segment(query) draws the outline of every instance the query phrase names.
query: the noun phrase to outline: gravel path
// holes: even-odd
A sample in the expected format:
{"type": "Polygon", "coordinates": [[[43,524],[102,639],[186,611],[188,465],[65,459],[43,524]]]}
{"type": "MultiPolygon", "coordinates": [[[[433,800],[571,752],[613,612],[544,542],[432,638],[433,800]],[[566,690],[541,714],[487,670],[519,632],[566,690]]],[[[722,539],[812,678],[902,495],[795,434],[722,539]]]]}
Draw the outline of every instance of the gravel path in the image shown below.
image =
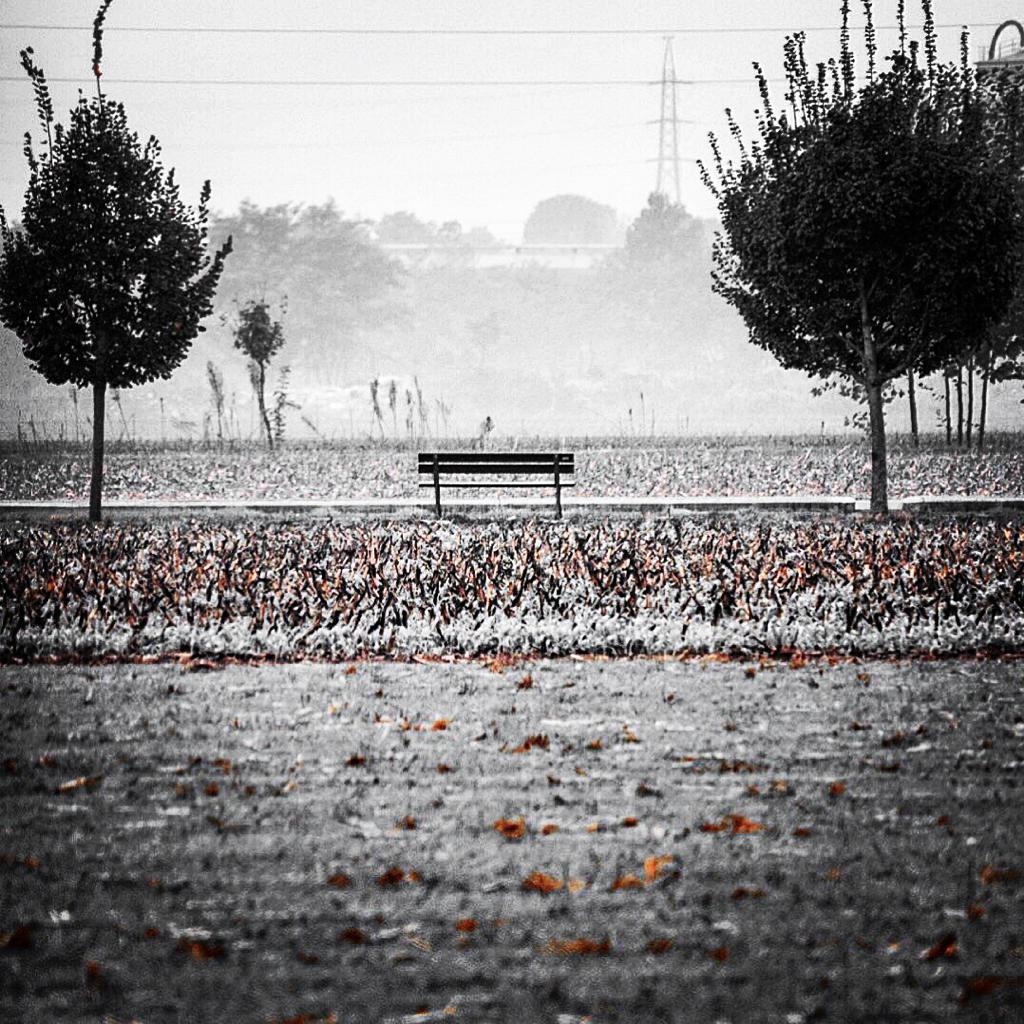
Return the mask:
{"type": "Polygon", "coordinates": [[[1024,949],[1021,829],[1024,734],[1021,662],[810,664],[797,670],[772,663],[565,661],[513,664],[375,664],[202,668],[203,663],[0,668],[0,1019],[7,1021],[374,1021],[733,1022],[1015,1020],[1024,1018],[1024,949]]]}

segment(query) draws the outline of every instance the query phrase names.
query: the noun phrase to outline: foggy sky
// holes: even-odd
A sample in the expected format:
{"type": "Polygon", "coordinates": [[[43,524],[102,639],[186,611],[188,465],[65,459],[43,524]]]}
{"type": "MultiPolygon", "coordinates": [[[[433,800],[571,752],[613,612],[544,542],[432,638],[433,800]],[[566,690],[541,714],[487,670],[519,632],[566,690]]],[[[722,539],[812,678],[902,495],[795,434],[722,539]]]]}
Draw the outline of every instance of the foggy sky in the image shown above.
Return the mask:
{"type": "MultiPolygon", "coordinates": [[[[628,5],[588,0],[452,0],[430,5],[412,0],[364,2],[245,0],[114,0],[105,41],[104,80],[108,94],[125,102],[134,129],[161,139],[166,165],[176,167],[186,198],[194,199],[204,178],[213,180],[213,208],[229,212],[246,196],[263,205],[286,201],[321,202],[332,196],[346,213],[374,218],[404,208],[426,219],[488,226],[500,237],[519,240],[523,222],[539,199],[565,192],[581,193],[608,204],[631,220],[654,185],[659,91],[657,85],[428,87],[422,86],[211,86],[118,83],[126,78],[470,80],[659,79],[664,44],[660,35],[275,35],[118,32],[118,26],[250,28],[503,29],[700,29],[748,27],[789,29],[838,25],[838,0],[719,0],[703,3],[645,0],[628,5]]],[[[28,171],[20,151],[23,131],[36,128],[30,86],[18,63],[18,50],[30,44],[50,78],[75,77],[90,89],[91,23],[97,0],[9,0],[0,6],[0,23],[81,24],[74,32],[0,27],[0,75],[17,79],[0,83],[0,201],[13,217],[19,213],[28,171]]],[[[747,125],[758,100],[749,65],[759,59],[771,76],[780,73],[782,33],[773,31],[676,33],[675,56],[678,78],[739,78],[741,83],[679,86],[679,116],[697,123],[680,127],[683,158],[705,157],[707,130],[723,130],[725,106],[747,125]]],[[[972,52],[992,36],[992,25],[1024,13],[1017,0],[936,0],[936,20],[974,28],[972,52]]],[[[682,169],[684,205],[705,217],[715,211],[691,161],[682,169]]],[[[808,46],[813,59],[836,52],[837,32],[811,32],[808,46]]],[[[64,120],[79,85],[52,83],[57,118],[64,120]]],[[[958,48],[958,29],[940,30],[941,57],[953,60],[958,48]]],[[[895,0],[877,0],[876,21],[893,24],[895,0]]],[[[882,52],[894,45],[894,33],[881,32],[882,52]]],[[[919,23],[919,6],[908,0],[913,23],[919,23]]]]}

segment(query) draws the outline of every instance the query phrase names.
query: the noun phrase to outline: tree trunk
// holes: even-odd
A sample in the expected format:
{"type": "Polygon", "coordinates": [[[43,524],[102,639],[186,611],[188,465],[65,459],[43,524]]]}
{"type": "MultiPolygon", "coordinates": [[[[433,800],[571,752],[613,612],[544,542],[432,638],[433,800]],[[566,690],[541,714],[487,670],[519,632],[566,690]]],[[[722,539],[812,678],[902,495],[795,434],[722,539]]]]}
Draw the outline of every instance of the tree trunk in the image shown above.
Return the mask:
{"type": "Polygon", "coordinates": [[[957,404],[957,443],[958,447],[962,446],[964,434],[963,380],[963,365],[958,363],[957,368],[956,390],[957,404]]]}
{"type": "Polygon", "coordinates": [[[944,403],[945,425],[947,448],[952,446],[951,398],[950,378],[948,370],[943,371],[944,387],[944,403]]]}
{"type": "Polygon", "coordinates": [[[93,384],[93,437],[92,468],[90,486],[89,519],[94,522],[101,521],[101,504],[104,452],[105,403],[106,382],[98,382],[93,384]]]}
{"type": "Polygon", "coordinates": [[[257,395],[260,419],[265,432],[268,447],[272,450],[274,446],[270,422],[265,403],[265,382],[266,376],[264,364],[260,363],[257,395]]]}
{"type": "Polygon", "coordinates": [[[977,446],[979,451],[983,451],[986,426],[988,389],[992,365],[992,350],[989,346],[984,354],[981,401],[978,429],[978,439],[977,446]]]}
{"type": "Polygon", "coordinates": [[[888,513],[886,443],[882,383],[878,374],[877,351],[870,319],[865,286],[861,280],[860,294],[861,322],[864,358],[865,378],[864,382],[867,393],[871,441],[872,478],[870,507],[873,513],[888,513]]]}
{"type": "Polygon", "coordinates": [[[972,441],[974,406],[974,379],[975,363],[973,355],[968,362],[967,367],[967,404],[965,440],[967,448],[970,449],[972,441]]]}
{"type": "Polygon", "coordinates": [[[916,399],[915,381],[913,369],[908,370],[908,394],[912,437],[914,446],[919,447],[919,436],[918,413],[916,399]]]}

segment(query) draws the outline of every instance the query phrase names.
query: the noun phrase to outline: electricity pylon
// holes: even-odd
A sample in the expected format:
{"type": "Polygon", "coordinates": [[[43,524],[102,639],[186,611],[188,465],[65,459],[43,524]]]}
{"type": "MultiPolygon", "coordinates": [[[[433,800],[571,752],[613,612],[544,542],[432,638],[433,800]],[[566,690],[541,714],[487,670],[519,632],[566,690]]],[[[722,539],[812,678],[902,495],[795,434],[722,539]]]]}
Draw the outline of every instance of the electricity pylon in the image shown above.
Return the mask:
{"type": "Polygon", "coordinates": [[[658,154],[656,192],[670,196],[677,204],[681,202],[679,149],[678,144],[678,125],[676,91],[676,74],[671,36],[666,36],[661,85],[661,105],[659,122],[659,150],[658,154]],[[670,179],[673,187],[672,195],[667,191],[670,179]]]}

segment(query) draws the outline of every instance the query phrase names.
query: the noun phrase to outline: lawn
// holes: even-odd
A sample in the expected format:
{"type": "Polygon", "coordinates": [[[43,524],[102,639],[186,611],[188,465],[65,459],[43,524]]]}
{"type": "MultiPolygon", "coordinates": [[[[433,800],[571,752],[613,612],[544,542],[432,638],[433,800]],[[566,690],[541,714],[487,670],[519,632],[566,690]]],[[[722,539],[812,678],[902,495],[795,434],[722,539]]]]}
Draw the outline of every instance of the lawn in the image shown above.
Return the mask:
{"type": "Polygon", "coordinates": [[[1021,661],[806,663],[580,659],[451,664],[375,663],[211,667],[185,657],[179,665],[7,666],[0,670],[0,802],[0,1018],[15,1021],[386,1021],[731,1022],[1017,1020],[1024,1018],[1024,946],[1021,829],[1024,746],[1021,661]]]}

